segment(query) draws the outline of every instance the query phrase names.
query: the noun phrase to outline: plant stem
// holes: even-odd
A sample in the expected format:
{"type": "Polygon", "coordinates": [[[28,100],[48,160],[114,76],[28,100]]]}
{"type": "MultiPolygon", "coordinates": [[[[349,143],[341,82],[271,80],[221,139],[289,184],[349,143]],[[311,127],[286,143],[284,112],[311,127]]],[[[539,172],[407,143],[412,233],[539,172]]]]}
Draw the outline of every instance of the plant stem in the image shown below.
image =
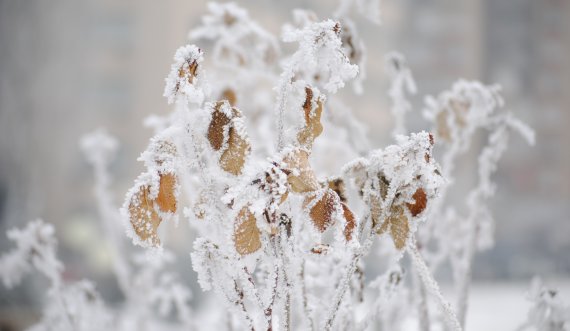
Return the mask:
{"type": "Polygon", "coordinates": [[[448,322],[454,331],[461,331],[462,327],[457,317],[450,304],[443,296],[439,287],[439,286],[431,274],[420,253],[417,248],[415,237],[412,236],[410,244],[408,246],[408,251],[416,268],[418,275],[426,287],[437,299],[442,308],[448,322]]]}

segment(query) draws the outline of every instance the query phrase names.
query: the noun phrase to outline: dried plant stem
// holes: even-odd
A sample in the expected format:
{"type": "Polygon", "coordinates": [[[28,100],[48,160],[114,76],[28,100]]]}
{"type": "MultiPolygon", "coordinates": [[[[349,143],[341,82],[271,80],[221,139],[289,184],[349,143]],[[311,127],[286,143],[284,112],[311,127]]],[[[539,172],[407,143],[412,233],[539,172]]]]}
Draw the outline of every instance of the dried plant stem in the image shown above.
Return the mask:
{"type": "Polygon", "coordinates": [[[418,295],[418,299],[417,304],[419,321],[418,322],[419,330],[424,331],[430,331],[430,327],[431,327],[430,323],[428,306],[427,299],[427,295],[425,286],[419,277],[417,273],[413,275],[414,285],[416,288],[416,294],[418,295]]]}
{"type": "Polygon", "coordinates": [[[301,290],[302,302],[303,307],[306,318],[307,316],[307,321],[309,326],[309,330],[313,331],[314,330],[314,324],[313,320],[311,316],[311,311],[308,306],[308,301],[305,280],[304,276],[305,272],[305,260],[303,259],[298,277],[299,279],[299,285],[301,290]]]}
{"type": "MultiPolygon", "coordinates": [[[[324,330],[331,330],[337,313],[342,302],[342,300],[346,292],[349,287],[352,276],[355,272],[359,261],[362,256],[368,251],[371,246],[373,242],[373,227],[372,230],[366,238],[362,238],[363,244],[355,251],[353,255],[350,263],[341,281],[333,299],[333,303],[330,309],[325,321],[324,330]]],[[[364,227],[367,225],[369,217],[366,217],[363,226],[364,227]]]]}
{"type": "Polygon", "coordinates": [[[458,296],[457,300],[458,318],[462,327],[465,327],[466,315],[468,305],[469,289],[472,277],[472,270],[473,258],[475,253],[477,241],[479,234],[479,225],[475,218],[470,218],[469,220],[472,230],[469,231],[470,235],[467,245],[464,258],[465,268],[461,278],[458,281],[458,296]]]}
{"type": "Polygon", "coordinates": [[[450,303],[444,298],[439,287],[439,286],[431,274],[416,245],[416,239],[412,236],[410,245],[408,245],[408,252],[409,252],[419,277],[426,287],[437,299],[442,308],[447,320],[454,331],[461,331],[462,327],[458,320],[456,315],[452,308],[450,303]]]}
{"type": "Polygon", "coordinates": [[[277,96],[276,120],[277,132],[277,151],[281,150],[284,146],[284,114],[287,102],[287,94],[289,85],[294,74],[290,64],[289,67],[283,71],[280,80],[279,87],[277,91],[278,95],[277,96]]]}
{"type": "Polygon", "coordinates": [[[240,290],[236,281],[234,281],[234,288],[236,292],[238,298],[239,299],[235,302],[236,306],[240,307],[244,317],[251,331],[255,331],[254,324],[252,319],[247,311],[247,310],[243,301],[244,294],[242,290],[241,289],[240,290]]]}

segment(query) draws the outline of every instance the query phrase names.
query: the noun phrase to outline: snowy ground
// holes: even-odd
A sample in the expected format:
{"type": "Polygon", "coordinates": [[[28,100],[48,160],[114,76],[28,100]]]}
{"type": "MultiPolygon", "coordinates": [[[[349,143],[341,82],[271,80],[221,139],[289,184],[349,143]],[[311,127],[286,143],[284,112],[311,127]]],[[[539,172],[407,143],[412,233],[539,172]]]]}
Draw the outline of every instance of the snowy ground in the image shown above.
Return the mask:
{"type": "MultiPolygon", "coordinates": [[[[470,303],[469,312],[467,318],[467,330],[478,331],[505,331],[514,330],[525,321],[530,304],[526,299],[526,294],[530,285],[530,282],[493,283],[476,283],[471,288],[470,303]]],[[[570,279],[563,280],[546,280],[545,284],[551,288],[559,290],[560,293],[565,302],[570,302],[570,279]]]]}

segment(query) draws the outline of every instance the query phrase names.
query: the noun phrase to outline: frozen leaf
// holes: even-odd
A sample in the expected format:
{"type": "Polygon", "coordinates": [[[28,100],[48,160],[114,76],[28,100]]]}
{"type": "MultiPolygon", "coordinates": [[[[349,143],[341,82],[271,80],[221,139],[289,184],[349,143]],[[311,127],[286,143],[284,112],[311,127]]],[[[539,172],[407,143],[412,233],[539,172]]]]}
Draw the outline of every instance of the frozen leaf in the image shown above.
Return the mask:
{"type": "Polygon", "coordinates": [[[352,236],[354,229],[356,226],[356,222],[355,217],[353,213],[350,209],[345,203],[341,203],[343,210],[343,214],[346,223],[345,226],[343,233],[347,242],[352,240],[352,236]]]}
{"type": "Polygon", "coordinates": [[[160,179],[159,192],[156,201],[160,211],[164,212],[175,213],[177,209],[177,201],[175,193],[177,182],[176,176],[172,173],[160,174],[160,179]]]}
{"type": "Polygon", "coordinates": [[[237,101],[237,97],[235,91],[229,87],[222,92],[221,100],[227,100],[231,106],[235,106],[237,101]]]}
{"type": "Polygon", "coordinates": [[[151,198],[150,190],[148,186],[142,185],[137,192],[131,198],[128,209],[131,224],[137,236],[143,241],[149,240],[152,245],[156,246],[160,245],[160,241],[158,237],[157,230],[161,222],[161,220],[154,206],[154,202],[151,198]]]}
{"type": "Polygon", "coordinates": [[[308,156],[309,158],[309,152],[304,149],[294,149],[285,155],[283,161],[287,169],[290,173],[287,179],[292,191],[298,193],[302,193],[314,191],[319,188],[318,182],[314,173],[309,163],[308,156]]]}
{"type": "Polygon", "coordinates": [[[223,153],[220,158],[220,164],[221,168],[230,173],[234,175],[238,175],[241,174],[244,165],[247,157],[249,154],[251,149],[248,140],[238,134],[235,128],[231,127],[229,131],[228,147],[223,153]]]}
{"type": "Polygon", "coordinates": [[[164,96],[168,98],[168,102],[172,103],[176,101],[202,103],[204,96],[203,91],[195,86],[199,79],[200,73],[200,64],[203,60],[203,54],[201,50],[194,45],[186,45],[177,50],[174,57],[174,62],[171,67],[171,71],[169,75],[166,79],[166,84],[164,96]]]}
{"type": "Polygon", "coordinates": [[[237,217],[234,237],[236,250],[239,254],[244,255],[252,254],[261,248],[260,232],[256,224],[256,220],[254,214],[250,212],[248,206],[244,206],[240,211],[237,217]]]}
{"type": "Polygon", "coordinates": [[[343,179],[339,178],[328,179],[327,184],[328,188],[332,189],[339,197],[341,202],[345,203],[347,202],[346,193],[345,183],[344,183],[343,179]]]}
{"type": "Polygon", "coordinates": [[[311,87],[307,86],[305,89],[305,100],[302,107],[304,114],[305,126],[297,133],[297,139],[300,145],[311,148],[315,138],[319,136],[323,131],[323,127],[321,123],[321,116],[323,108],[323,97],[318,94],[315,97],[315,93],[311,87]]]}
{"type": "Polygon", "coordinates": [[[422,188],[418,188],[415,192],[412,197],[414,199],[414,203],[413,204],[407,203],[406,205],[411,213],[414,217],[421,213],[426,208],[427,200],[427,196],[425,192],[422,188]]]}
{"type": "Polygon", "coordinates": [[[223,147],[225,139],[224,138],[224,131],[229,123],[230,123],[230,119],[225,112],[221,111],[221,107],[223,106],[224,102],[218,102],[215,107],[212,115],[207,134],[208,139],[213,149],[217,151],[223,147]]]}
{"type": "Polygon", "coordinates": [[[224,100],[216,103],[211,114],[211,120],[208,128],[207,137],[213,149],[221,152],[219,163],[222,169],[234,175],[240,175],[247,157],[250,153],[251,149],[242,118],[241,112],[236,108],[230,106],[228,101],[224,100]]]}
{"type": "Polygon", "coordinates": [[[399,250],[403,249],[406,243],[410,231],[409,226],[408,219],[402,206],[395,206],[390,209],[390,214],[385,222],[383,223],[378,232],[379,235],[387,231],[389,231],[395,246],[399,250]]]}
{"type": "Polygon", "coordinates": [[[310,209],[309,211],[309,215],[315,227],[321,232],[326,231],[333,222],[333,214],[335,211],[338,197],[336,195],[333,190],[327,189],[320,196],[316,195],[309,195],[305,198],[304,205],[305,207],[310,209]]]}
{"type": "Polygon", "coordinates": [[[325,255],[329,252],[330,248],[331,247],[327,244],[319,244],[311,248],[311,253],[319,255],[325,255]]]}

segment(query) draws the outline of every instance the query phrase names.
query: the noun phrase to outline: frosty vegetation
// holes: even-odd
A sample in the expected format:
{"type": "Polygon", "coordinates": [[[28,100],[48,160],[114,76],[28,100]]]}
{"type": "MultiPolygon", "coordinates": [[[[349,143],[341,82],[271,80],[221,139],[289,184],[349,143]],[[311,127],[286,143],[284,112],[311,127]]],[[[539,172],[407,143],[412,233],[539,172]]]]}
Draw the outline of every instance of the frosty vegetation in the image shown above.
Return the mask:
{"type": "MultiPolygon", "coordinates": [[[[363,127],[334,93],[348,86],[362,94],[366,53],[351,12],[379,23],[378,0],[344,0],[330,20],[305,10],[294,10],[292,22],[284,25],[281,41],[296,45],[292,55],[282,52],[280,40],[252,20],[246,11],[235,4],[210,3],[201,25],[188,34],[192,43],[177,49],[163,94],[173,106],[173,113],[153,116],[146,121],[157,132],[139,158],[147,169],[137,177],[120,211],[110,198],[108,168],[119,143],[102,130],[86,136],[80,143],[95,172],[95,193],[106,236],[113,253],[115,275],[125,300],[118,308],[104,305],[91,281],[66,284],[61,277],[63,266],[56,256],[56,241],[53,227],[41,221],[30,222],[24,229],[7,232],[17,247],[0,258],[0,275],[6,287],[16,286],[25,274],[40,273],[50,280],[43,319],[30,330],[401,330],[464,330],[474,254],[493,245],[493,218],[488,204],[496,189],[492,177],[513,133],[534,144],[534,132],[504,108],[499,87],[461,80],[439,95],[426,98],[423,116],[432,126],[419,133],[406,132],[405,114],[414,111],[407,97],[417,89],[403,55],[392,52],[385,57],[386,72],[392,82],[387,94],[395,121],[394,144],[381,149],[371,149],[363,127]],[[203,291],[212,292],[214,303],[207,314],[198,314],[191,306],[192,292],[166,266],[176,261],[161,233],[162,223],[188,221],[195,237],[190,259],[175,263],[191,263],[203,291]],[[451,205],[446,195],[455,182],[455,164],[472,146],[474,134],[485,135],[486,142],[479,151],[477,181],[462,205],[451,205]],[[322,157],[312,149],[321,143],[354,156],[354,160],[337,169],[326,169],[335,176],[322,176],[313,164],[322,157]],[[433,274],[444,265],[451,266],[457,297],[444,297],[433,274]],[[144,247],[147,253],[129,250],[124,230],[135,245],[144,247]],[[331,130],[334,134],[322,137],[323,130],[331,130]]],[[[568,308],[555,293],[534,282],[529,297],[535,303],[522,330],[570,330],[568,308]]]]}

